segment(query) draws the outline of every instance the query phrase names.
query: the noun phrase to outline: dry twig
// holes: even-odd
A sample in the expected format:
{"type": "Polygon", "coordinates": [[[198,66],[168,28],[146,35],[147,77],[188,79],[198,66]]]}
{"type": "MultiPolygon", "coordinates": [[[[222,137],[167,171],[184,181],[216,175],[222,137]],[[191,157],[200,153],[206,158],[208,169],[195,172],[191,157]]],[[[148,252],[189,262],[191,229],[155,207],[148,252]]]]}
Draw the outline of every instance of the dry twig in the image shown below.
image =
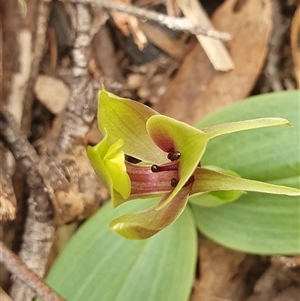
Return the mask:
{"type": "Polygon", "coordinates": [[[57,294],[53,289],[46,284],[44,282],[38,275],[31,270],[11,251],[7,247],[4,243],[0,241],[0,251],[1,255],[0,260],[4,265],[11,273],[22,281],[36,293],[40,297],[45,301],[63,301],[64,299],[57,294]]]}
{"type": "Polygon", "coordinates": [[[206,36],[212,38],[225,42],[229,41],[231,38],[229,34],[224,32],[220,32],[215,30],[211,28],[204,28],[198,25],[192,24],[188,19],[184,18],[177,18],[168,16],[163,14],[137,7],[125,5],[121,3],[117,3],[109,1],[101,0],[71,0],[72,2],[79,3],[89,4],[94,7],[102,7],[106,9],[128,14],[135,16],[139,18],[144,19],[151,21],[157,22],[173,30],[180,31],[184,31],[189,32],[193,34],[206,36]]]}
{"type": "MultiPolygon", "coordinates": [[[[27,184],[30,189],[30,195],[28,201],[28,215],[25,223],[24,238],[21,250],[19,255],[23,262],[40,276],[43,276],[48,256],[51,248],[54,231],[54,227],[52,223],[52,217],[53,213],[49,200],[46,187],[42,177],[38,169],[39,163],[39,157],[32,146],[21,131],[11,114],[7,113],[1,112],[0,117],[0,136],[10,150],[26,177],[27,184]]],[[[16,301],[31,300],[34,294],[22,281],[16,279],[13,284],[11,290],[11,297],[16,301]]]]}
{"type": "Polygon", "coordinates": [[[72,52],[74,63],[72,72],[74,77],[71,87],[71,92],[66,109],[64,121],[56,146],[54,150],[54,155],[64,152],[76,142],[84,137],[89,128],[90,124],[94,118],[96,109],[96,105],[94,89],[94,85],[88,77],[88,70],[87,72],[89,53],[89,47],[91,43],[91,36],[89,31],[91,26],[91,17],[87,6],[82,4],[77,4],[76,7],[77,31],[75,37],[74,46],[72,52]]]}

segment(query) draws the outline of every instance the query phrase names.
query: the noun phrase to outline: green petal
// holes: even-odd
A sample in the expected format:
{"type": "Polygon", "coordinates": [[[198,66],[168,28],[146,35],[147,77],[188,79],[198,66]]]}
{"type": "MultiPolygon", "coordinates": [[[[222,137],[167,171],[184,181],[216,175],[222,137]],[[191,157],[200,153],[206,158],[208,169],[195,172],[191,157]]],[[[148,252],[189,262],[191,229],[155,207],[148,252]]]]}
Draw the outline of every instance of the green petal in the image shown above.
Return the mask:
{"type": "Polygon", "coordinates": [[[109,146],[108,141],[108,135],[106,134],[102,141],[95,146],[94,147],[88,146],[87,150],[87,154],[92,166],[94,169],[98,177],[104,181],[108,188],[109,188],[114,207],[115,207],[120,203],[120,199],[122,200],[127,199],[130,195],[131,185],[129,176],[126,171],[125,160],[124,152],[120,150],[124,142],[120,139],[115,143],[109,146]]]}
{"type": "MultiPolygon", "coordinates": [[[[245,192],[238,190],[230,190],[228,191],[213,191],[205,193],[195,194],[197,195],[190,196],[189,201],[193,204],[200,206],[209,207],[214,207],[228,203],[236,200],[245,192]]],[[[241,177],[235,172],[230,170],[223,169],[219,167],[213,166],[205,166],[206,169],[213,170],[217,172],[237,177],[241,177]]],[[[196,181],[198,181],[197,178],[196,181]]]]}
{"type": "Polygon", "coordinates": [[[270,184],[268,183],[245,179],[233,176],[227,174],[223,174],[215,171],[203,168],[197,168],[194,174],[195,180],[192,189],[191,194],[201,193],[205,192],[216,191],[226,191],[230,190],[241,191],[246,191],[259,192],[273,194],[295,196],[300,196],[300,189],[285,186],[270,184]]]}
{"type": "Polygon", "coordinates": [[[161,209],[157,211],[157,206],[155,205],[144,211],[124,215],[114,220],[110,224],[110,228],[124,237],[128,239],[133,239],[137,240],[149,238],[158,232],[171,224],[178,218],[185,208],[187,203],[189,194],[191,188],[190,186],[182,189],[171,202],[170,202],[161,209]]]}
{"type": "Polygon", "coordinates": [[[110,175],[104,163],[103,159],[105,156],[109,148],[107,137],[107,135],[105,135],[101,142],[94,146],[88,146],[87,149],[87,155],[95,172],[100,179],[104,181],[105,185],[110,188],[110,192],[112,193],[112,180],[110,175]]]}
{"type": "Polygon", "coordinates": [[[104,133],[106,128],[108,135],[108,141],[110,145],[116,142],[120,139],[124,139],[124,144],[123,149],[126,154],[146,162],[157,163],[161,163],[166,161],[165,154],[159,149],[156,146],[150,138],[146,130],[146,122],[151,116],[159,114],[145,105],[144,105],[129,99],[124,99],[106,91],[103,87],[99,93],[98,108],[98,122],[100,131],[104,133]]]}
{"type": "Polygon", "coordinates": [[[167,153],[171,150],[180,152],[181,156],[179,160],[179,182],[170,195],[162,202],[161,202],[157,208],[159,210],[169,202],[170,202],[175,195],[179,192],[191,176],[201,159],[206,147],[208,140],[207,135],[201,131],[191,126],[168,117],[161,115],[153,116],[147,121],[147,129],[149,134],[158,147],[167,153]]]}
{"type": "Polygon", "coordinates": [[[209,137],[209,139],[211,139],[221,135],[237,132],[247,130],[273,126],[282,125],[286,125],[291,126],[289,122],[286,119],[282,118],[258,118],[260,119],[256,119],[234,122],[226,123],[213,126],[205,128],[202,128],[202,131],[206,133],[209,137]]]}
{"type": "Polygon", "coordinates": [[[112,179],[113,185],[113,189],[118,192],[119,192],[123,199],[127,199],[130,195],[131,190],[129,174],[128,176],[127,172],[119,168],[119,165],[114,163],[110,161],[106,161],[105,164],[110,173],[110,175],[112,179]]]}

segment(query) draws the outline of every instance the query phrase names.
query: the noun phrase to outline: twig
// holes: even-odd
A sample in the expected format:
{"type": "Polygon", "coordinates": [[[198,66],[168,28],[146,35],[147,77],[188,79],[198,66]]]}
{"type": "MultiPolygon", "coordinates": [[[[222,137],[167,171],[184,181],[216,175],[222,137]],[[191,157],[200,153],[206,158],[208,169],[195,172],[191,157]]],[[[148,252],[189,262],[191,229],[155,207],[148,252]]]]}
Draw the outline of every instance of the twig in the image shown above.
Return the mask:
{"type": "Polygon", "coordinates": [[[220,32],[211,28],[207,29],[202,27],[198,25],[192,24],[188,19],[184,18],[177,18],[168,16],[164,14],[159,13],[141,8],[133,6],[125,5],[125,4],[102,0],[70,0],[75,3],[80,3],[89,4],[94,7],[101,7],[107,9],[129,14],[135,16],[139,18],[145,19],[148,21],[152,21],[157,22],[173,30],[189,32],[193,34],[206,36],[212,38],[225,42],[229,41],[231,38],[229,34],[224,32],[220,32]]]}
{"type": "Polygon", "coordinates": [[[88,130],[91,123],[95,116],[96,106],[95,95],[92,81],[88,77],[88,68],[89,49],[91,42],[90,28],[91,26],[91,16],[87,5],[77,4],[75,8],[77,25],[74,45],[72,52],[74,65],[72,71],[74,77],[71,88],[71,92],[66,109],[64,121],[56,146],[54,150],[54,155],[64,152],[76,142],[84,137],[88,130]]]}
{"type": "MultiPolygon", "coordinates": [[[[39,158],[33,147],[28,141],[25,136],[20,130],[12,115],[6,112],[0,112],[0,136],[12,153],[17,162],[26,176],[26,180],[30,190],[30,195],[28,201],[28,215],[25,222],[24,239],[19,255],[23,262],[40,276],[44,276],[45,268],[53,241],[54,231],[54,227],[52,223],[52,218],[53,214],[51,205],[49,201],[47,190],[42,177],[38,169],[39,163],[39,158]]],[[[34,297],[34,293],[20,280],[16,278],[11,288],[11,296],[14,301],[21,301],[30,300],[34,297]]]]}
{"type": "Polygon", "coordinates": [[[43,179],[38,169],[39,163],[39,158],[34,148],[28,141],[25,136],[21,131],[16,122],[14,118],[10,113],[6,112],[0,112],[0,137],[6,144],[24,173],[26,176],[26,180],[29,187],[33,192],[39,195],[39,202],[37,205],[43,207],[41,211],[37,209],[37,213],[40,211],[37,218],[41,221],[45,221],[49,219],[52,213],[52,209],[49,203],[43,179]]]}
{"type": "Polygon", "coordinates": [[[22,262],[18,256],[17,256],[10,250],[7,247],[4,243],[0,241],[0,253],[1,255],[0,260],[4,265],[11,273],[22,281],[28,286],[41,298],[45,301],[63,301],[64,299],[60,296],[49,286],[35,273],[30,269],[22,262]]]}

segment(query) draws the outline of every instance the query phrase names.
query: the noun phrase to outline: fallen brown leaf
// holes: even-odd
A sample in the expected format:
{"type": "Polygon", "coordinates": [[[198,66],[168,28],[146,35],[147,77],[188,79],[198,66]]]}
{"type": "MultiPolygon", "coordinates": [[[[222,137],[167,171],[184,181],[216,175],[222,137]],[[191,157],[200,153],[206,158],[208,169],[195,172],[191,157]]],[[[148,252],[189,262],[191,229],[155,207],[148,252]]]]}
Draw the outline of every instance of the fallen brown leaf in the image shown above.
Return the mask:
{"type": "Polygon", "coordinates": [[[235,69],[227,73],[218,72],[214,70],[200,45],[196,45],[194,49],[187,55],[177,73],[166,88],[166,92],[154,108],[159,112],[192,124],[196,123],[199,119],[221,107],[237,101],[249,95],[261,71],[266,55],[268,42],[271,29],[271,7],[270,0],[266,0],[246,1],[242,7],[236,8],[236,0],[227,0],[224,4],[219,7],[212,17],[212,23],[220,30],[230,33],[232,36],[232,41],[228,42],[227,46],[235,64],[235,69]]]}

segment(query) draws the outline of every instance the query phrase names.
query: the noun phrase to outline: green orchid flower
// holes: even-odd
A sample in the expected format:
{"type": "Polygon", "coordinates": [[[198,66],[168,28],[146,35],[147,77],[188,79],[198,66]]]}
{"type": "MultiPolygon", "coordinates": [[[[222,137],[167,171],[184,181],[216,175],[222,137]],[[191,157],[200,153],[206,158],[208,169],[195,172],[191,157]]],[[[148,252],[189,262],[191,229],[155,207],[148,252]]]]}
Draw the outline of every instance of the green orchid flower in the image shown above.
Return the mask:
{"type": "Polygon", "coordinates": [[[129,239],[145,239],[155,234],[175,221],[185,208],[190,196],[203,194],[208,202],[204,202],[206,206],[216,206],[235,200],[246,191],[251,191],[276,194],[284,194],[293,196],[300,195],[300,190],[293,188],[265,183],[241,178],[235,173],[231,171],[225,171],[220,168],[212,167],[201,167],[200,162],[209,141],[218,136],[235,132],[278,125],[290,125],[286,119],[278,118],[264,118],[223,124],[205,128],[201,130],[158,113],[143,104],[127,99],[121,98],[106,91],[103,87],[99,94],[98,121],[100,131],[104,134],[104,139],[94,147],[88,146],[87,154],[96,173],[109,187],[114,208],[129,200],[157,196],[162,196],[157,204],[145,211],[126,214],[112,221],[110,225],[112,230],[129,239]],[[125,155],[138,159],[139,163],[134,164],[127,161],[125,155]]]}

